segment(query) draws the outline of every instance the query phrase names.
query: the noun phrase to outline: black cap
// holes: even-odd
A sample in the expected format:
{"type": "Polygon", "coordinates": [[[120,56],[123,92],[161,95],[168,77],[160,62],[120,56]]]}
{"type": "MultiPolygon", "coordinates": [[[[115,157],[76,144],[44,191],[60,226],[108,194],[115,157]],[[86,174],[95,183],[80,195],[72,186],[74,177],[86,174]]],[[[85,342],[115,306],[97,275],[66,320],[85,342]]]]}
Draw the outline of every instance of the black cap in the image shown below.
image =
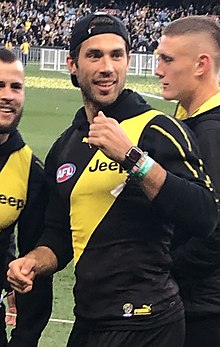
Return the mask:
{"type": "MultiPolygon", "coordinates": [[[[107,33],[112,33],[121,36],[130,47],[130,38],[127,30],[125,26],[121,20],[116,17],[104,12],[97,12],[95,13],[89,14],[82,19],[76,22],[75,26],[72,33],[70,44],[70,53],[75,50],[78,46],[91,37],[97,35],[107,33]],[[96,23],[92,24],[93,19],[98,18],[106,18],[106,23],[101,20],[100,25],[97,20],[96,23]]],[[[74,86],[79,87],[78,82],[75,75],[71,75],[71,80],[74,86]]]]}

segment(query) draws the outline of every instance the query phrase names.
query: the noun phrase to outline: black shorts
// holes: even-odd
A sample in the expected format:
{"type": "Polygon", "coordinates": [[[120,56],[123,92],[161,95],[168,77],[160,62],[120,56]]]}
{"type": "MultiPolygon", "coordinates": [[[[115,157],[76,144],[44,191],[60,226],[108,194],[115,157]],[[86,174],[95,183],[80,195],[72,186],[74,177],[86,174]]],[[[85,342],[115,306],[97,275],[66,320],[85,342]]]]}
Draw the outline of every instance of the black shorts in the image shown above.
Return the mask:
{"type": "Polygon", "coordinates": [[[74,327],[70,335],[67,347],[183,347],[184,342],[185,328],[185,323],[183,319],[173,323],[172,323],[159,327],[147,330],[121,331],[97,331],[87,330],[79,328],[74,327]]]}

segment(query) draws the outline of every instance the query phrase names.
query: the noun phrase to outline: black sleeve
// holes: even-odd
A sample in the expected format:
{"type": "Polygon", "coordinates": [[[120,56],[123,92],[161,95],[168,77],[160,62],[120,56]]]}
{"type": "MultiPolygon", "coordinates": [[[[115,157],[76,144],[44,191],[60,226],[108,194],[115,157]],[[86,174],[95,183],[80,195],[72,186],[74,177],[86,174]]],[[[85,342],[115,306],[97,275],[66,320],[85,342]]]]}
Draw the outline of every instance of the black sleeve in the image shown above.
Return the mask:
{"type": "MultiPolygon", "coordinates": [[[[182,240],[176,232],[174,235],[174,240],[172,256],[174,265],[173,270],[176,277],[178,279],[185,276],[200,277],[210,275],[211,271],[215,271],[220,265],[220,224],[218,221],[218,226],[213,234],[209,237],[203,240],[196,238],[190,238],[190,234],[188,239],[182,240]]],[[[217,198],[220,199],[220,183],[219,179],[220,175],[220,151],[220,121],[210,121],[200,122],[194,129],[196,135],[198,139],[200,149],[207,169],[212,179],[212,181],[215,187],[217,198]]]]}
{"type": "Polygon", "coordinates": [[[56,156],[58,155],[59,149],[57,149],[55,144],[50,151],[46,159],[46,163],[45,170],[47,179],[47,183],[50,189],[50,193],[49,200],[46,212],[45,223],[45,229],[43,234],[41,238],[36,245],[41,246],[41,245],[49,247],[53,251],[56,256],[58,260],[58,271],[64,268],[73,258],[72,236],[70,228],[69,214],[68,209],[66,202],[62,201],[57,191],[57,188],[55,183],[56,173],[55,169],[56,165],[56,156]]]}
{"type": "Polygon", "coordinates": [[[217,208],[211,183],[204,170],[195,137],[185,124],[171,117],[159,116],[153,119],[143,133],[141,141],[143,149],[148,151],[149,155],[164,168],[168,172],[166,180],[161,190],[152,203],[152,207],[156,209],[158,215],[164,219],[174,224],[176,229],[180,229],[184,232],[190,231],[191,235],[201,237],[205,237],[209,234],[214,231],[217,223],[217,208]]]}
{"type": "Polygon", "coordinates": [[[177,247],[172,251],[173,267],[173,273],[177,280],[184,278],[193,279],[193,280],[210,276],[212,272],[219,268],[220,264],[220,229],[216,227],[216,230],[209,237],[205,238],[200,238],[192,237],[182,244],[177,247]]]}
{"type": "Polygon", "coordinates": [[[37,242],[42,234],[44,227],[44,221],[46,206],[48,201],[49,191],[48,186],[47,186],[43,169],[42,164],[35,156],[33,156],[31,166],[28,187],[27,202],[24,209],[21,214],[18,223],[18,243],[19,257],[24,255],[34,248],[37,242]]]}
{"type": "Polygon", "coordinates": [[[208,121],[199,124],[198,128],[194,129],[197,137],[204,162],[211,177],[218,197],[220,200],[220,179],[219,181],[220,173],[220,159],[219,161],[220,155],[220,121],[216,121],[208,122],[208,121]]]}

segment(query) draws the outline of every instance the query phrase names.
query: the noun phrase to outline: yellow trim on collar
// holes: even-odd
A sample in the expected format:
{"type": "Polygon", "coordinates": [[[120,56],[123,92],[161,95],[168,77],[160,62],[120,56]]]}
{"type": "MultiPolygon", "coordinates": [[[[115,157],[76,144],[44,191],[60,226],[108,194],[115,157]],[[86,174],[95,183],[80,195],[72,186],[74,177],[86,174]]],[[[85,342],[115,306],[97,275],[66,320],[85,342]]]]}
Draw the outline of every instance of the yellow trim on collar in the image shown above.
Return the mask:
{"type": "Polygon", "coordinates": [[[181,120],[184,120],[188,118],[196,117],[196,116],[204,113],[218,106],[220,106],[220,90],[218,93],[213,96],[199,107],[191,116],[188,116],[186,111],[182,105],[180,103],[177,107],[175,114],[175,118],[177,118],[181,120]]]}

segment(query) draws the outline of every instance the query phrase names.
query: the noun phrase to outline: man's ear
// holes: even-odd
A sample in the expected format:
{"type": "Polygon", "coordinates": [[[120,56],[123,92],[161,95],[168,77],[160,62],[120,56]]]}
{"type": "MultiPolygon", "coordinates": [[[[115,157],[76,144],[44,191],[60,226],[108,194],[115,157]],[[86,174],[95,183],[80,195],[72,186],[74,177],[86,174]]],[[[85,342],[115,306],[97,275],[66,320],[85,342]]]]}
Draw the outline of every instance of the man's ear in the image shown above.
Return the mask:
{"type": "Polygon", "coordinates": [[[127,56],[127,73],[129,70],[131,58],[130,52],[127,56]]]}
{"type": "Polygon", "coordinates": [[[71,83],[72,81],[73,86],[78,87],[79,87],[79,85],[76,75],[76,64],[74,62],[73,58],[71,56],[67,56],[66,61],[68,69],[70,73],[71,83]]]}
{"type": "Polygon", "coordinates": [[[210,70],[212,63],[211,58],[209,54],[200,54],[198,58],[198,60],[196,64],[196,74],[197,76],[201,76],[205,73],[206,73],[210,70]]]}
{"type": "Polygon", "coordinates": [[[74,62],[73,58],[71,56],[67,56],[66,61],[69,72],[74,75],[76,74],[76,64],[74,62]]]}

